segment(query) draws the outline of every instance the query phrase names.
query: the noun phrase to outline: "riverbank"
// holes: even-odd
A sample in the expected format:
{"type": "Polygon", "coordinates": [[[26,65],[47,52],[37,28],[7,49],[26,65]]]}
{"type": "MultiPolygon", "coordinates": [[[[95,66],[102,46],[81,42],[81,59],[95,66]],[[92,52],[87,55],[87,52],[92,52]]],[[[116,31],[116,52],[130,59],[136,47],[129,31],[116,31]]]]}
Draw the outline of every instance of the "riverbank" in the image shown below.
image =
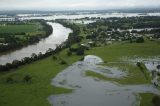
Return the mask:
{"type": "Polygon", "coordinates": [[[21,49],[29,45],[32,45],[39,42],[40,40],[45,38],[52,34],[53,30],[52,27],[43,20],[31,20],[28,22],[2,22],[0,25],[0,56],[6,54],[10,52],[17,51],[15,50],[21,49]]]}
{"type": "MultiPolygon", "coordinates": [[[[50,95],[52,94],[56,94],[70,92],[70,90],[68,90],[61,88],[57,88],[53,86],[50,84],[51,78],[53,78],[60,72],[64,69],[66,68],[73,63],[81,59],[82,57],[83,56],[78,56],[74,54],[70,56],[67,56],[67,49],[66,49],[57,54],[56,56],[61,58],[67,62],[68,63],[64,65],[60,64],[60,60],[53,60],[52,56],[48,57],[48,58],[38,61],[28,65],[23,66],[15,70],[13,70],[9,72],[1,73],[0,76],[0,83],[1,89],[0,87],[0,92],[2,92],[0,95],[0,101],[1,99],[0,105],[11,106],[15,106],[13,105],[19,106],[23,105],[24,106],[29,106],[27,105],[33,106],[37,105],[42,106],[49,106],[49,104],[46,98],[50,95]],[[23,82],[23,78],[26,74],[32,77],[31,82],[27,83],[23,82]],[[12,83],[7,83],[6,81],[8,77],[12,77],[11,78],[16,81],[12,83]]],[[[152,47],[148,48],[150,46],[147,42],[142,45],[141,47],[141,44],[131,44],[133,45],[128,44],[114,45],[107,46],[94,48],[86,52],[86,55],[89,54],[97,55],[109,61],[118,60],[120,59],[118,58],[128,54],[128,55],[132,56],[131,55],[130,49],[128,49],[129,45],[132,49],[135,48],[140,50],[142,50],[138,52],[137,50],[137,55],[141,55],[141,52],[142,51],[147,52],[145,56],[151,56],[151,54],[155,55],[159,55],[159,48],[158,44],[154,43],[155,42],[150,42],[151,45],[152,43],[152,47]],[[119,56],[115,56],[117,55],[117,51],[116,50],[117,48],[121,49],[121,53],[119,53],[119,56]],[[115,58],[110,58],[112,56],[115,58]],[[153,48],[157,48],[158,49],[153,49],[153,48]],[[103,50],[106,49],[105,51],[103,50]],[[100,55],[103,54],[105,55],[100,55]]],[[[133,79],[134,81],[134,78],[138,77],[138,74],[135,74],[133,79]]],[[[141,79],[146,79],[142,75],[141,79]]],[[[136,80],[135,83],[136,85],[136,80]]]]}
{"type": "MultiPolygon", "coordinates": [[[[79,61],[83,56],[88,55],[95,55],[100,57],[107,63],[115,61],[121,61],[121,58],[125,56],[131,57],[136,55],[137,56],[146,58],[150,56],[159,56],[160,50],[159,42],[151,41],[147,41],[143,43],[140,43],[117,42],[109,45],[103,45],[95,47],[92,47],[85,51],[84,55],[80,56],[76,55],[75,51],[69,55],[68,54],[69,49],[65,49],[53,56],[40,60],[24,66],[19,67],[18,69],[3,73],[0,74],[0,86],[3,86],[0,88],[0,92],[4,92],[0,95],[0,101],[1,99],[0,105],[13,106],[11,105],[22,106],[29,106],[33,106],[37,105],[42,106],[48,106],[49,104],[47,100],[47,98],[51,95],[67,93],[71,92],[72,90],[51,86],[50,82],[53,77],[54,79],[56,75],[68,67],[72,65],[72,63],[79,61]],[[25,80],[25,76],[30,76],[31,79],[27,83],[25,80]]],[[[128,76],[124,79],[120,81],[124,84],[136,85],[137,84],[150,84],[150,82],[149,81],[145,79],[145,77],[136,66],[131,66],[131,68],[125,64],[126,65],[115,65],[115,67],[122,68],[126,72],[128,76]],[[130,70],[127,69],[129,68],[130,70]]],[[[152,101],[153,94],[148,96],[142,95],[142,99],[145,104],[147,100],[148,101],[152,101]]],[[[114,80],[107,79],[107,81],[112,81],[114,80]]],[[[146,103],[148,104],[144,106],[150,106],[150,104],[146,103]]],[[[77,43],[74,45],[73,46],[77,45],[77,43]]]]}
{"type": "Polygon", "coordinates": [[[69,34],[70,33],[72,32],[71,29],[64,27],[60,24],[56,23],[48,22],[48,24],[50,24],[54,29],[53,33],[48,37],[40,41],[40,42],[33,45],[28,46],[16,51],[0,56],[0,64],[12,63],[13,60],[20,60],[26,57],[31,57],[32,53],[37,54],[35,55],[44,54],[50,49],[53,49],[54,51],[55,48],[66,40],[69,34]],[[22,55],[19,55],[20,54],[22,55]]]}
{"type": "Polygon", "coordinates": [[[0,98],[0,105],[3,106],[45,106],[49,106],[49,104],[47,100],[47,97],[51,94],[56,94],[70,92],[70,90],[62,89],[64,88],[59,88],[55,87],[50,84],[51,78],[55,77],[59,72],[67,67],[81,58],[82,57],[72,56],[70,57],[66,56],[66,50],[64,50],[58,54],[58,57],[60,57],[67,61],[67,64],[69,65],[61,65],[59,61],[58,60],[56,61],[53,60],[52,56],[49,57],[45,59],[35,62],[34,62],[31,64],[23,66],[15,70],[13,70],[9,72],[0,73],[0,98]],[[24,82],[23,78],[25,75],[29,75],[32,78],[30,82],[24,82]],[[9,83],[6,82],[8,78],[12,78],[13,80],[13,82],[9,82],[9,83]]]}

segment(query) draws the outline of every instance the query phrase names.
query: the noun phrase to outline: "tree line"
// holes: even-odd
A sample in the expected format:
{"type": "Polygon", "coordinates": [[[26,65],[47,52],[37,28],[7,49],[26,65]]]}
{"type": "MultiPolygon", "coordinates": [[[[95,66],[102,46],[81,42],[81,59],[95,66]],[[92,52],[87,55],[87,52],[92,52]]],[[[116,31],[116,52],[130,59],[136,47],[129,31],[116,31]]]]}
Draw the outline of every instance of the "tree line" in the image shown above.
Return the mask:
{"type": "MultiPolygon", "coordinates": [[[[47,53],[42,54],[41,52],[38,54],[33,53],[30,57],[26,57],[20,60],[15,60],[11,63],[7,63],[4,65],[0,65],[0,72],[3,72],[8,71],[12,69],[16,69],[21,66],[27,64],[29,64],[35,61],[48,57],[48,56],[57,54],[57,53],[66,48],[68,48],[73,44],[76,42],[80,42],[80,37],[78,37],[80,32],[77,30],[79,30],[78,27],[74,29],[73,25],[67,24],[69,25],[65,25],[68,23],[64,22],[63,23],[59,23],[65,26],[66,27],[71,28],[73,32],[69,34],[69,36],[67,40],[61,44],[57,46],[55,50],[54,50],[50,48],[45,52],[47,53]]],[[[76,26],[75,24],[74,26],[76,26]]]]}
{"type": "Polygon", "coordinates": [[[46,33],[42,34],[37,34],[34,36],[30,36],[25,33],[26,32],[16,33],[0,33],[0,37],[3,38],[3,43],[5,44],[1,44],[0,47],[0,52],[4,52],[15,49],[28,45],[36,43],[40,41],[40,39],[47,37],[52,34],[53,30],[51,25],[47,24],[44,20],[35,20],[33,21],[40,22],[43,27],[42,30],[46,33]],[[25,39],[21,39],[18,37],[15,36],[17,35],[23,35],[25,39]]]}

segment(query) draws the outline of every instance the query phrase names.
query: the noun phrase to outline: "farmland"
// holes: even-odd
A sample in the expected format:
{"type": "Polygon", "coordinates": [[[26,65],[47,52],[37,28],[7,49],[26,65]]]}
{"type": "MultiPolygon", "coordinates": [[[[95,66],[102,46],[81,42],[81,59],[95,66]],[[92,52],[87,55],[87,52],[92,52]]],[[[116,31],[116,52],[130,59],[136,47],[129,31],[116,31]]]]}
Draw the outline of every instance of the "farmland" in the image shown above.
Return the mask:
{"type": "MultiPolygon", "coordinates": [[[[89,55],[94,55],[99,57],[105,62],[99,65],[103,65],[105,67],[116,67],[126,73],[127,73],[127,76],[120,78],[111,78],[99,73],[94,72],[91,70],[86,70],[85,77],[93,78],[104,81],[117,83],[125,86],[130,85],[142,85],[147,84],[151,85],[151,77],[146,76],[144,72],[150,72],[146,67],[143,67],[143,70],[137,65],[131,63],[130,61],[124,62],[123,58],[134,58],[132,59],[141,58],[147,58],[145,59],[159,57],[160,51],[160,42],[157,38],[159,33],[157,30],[147,31],[139,31],[141,32],[132,31],[132,33],[127,31],[122,32],[115,30],[111,32],[110,28],[111,29],[117,29],[118,26],[124,28],[123,22],[125,18],[123,19],[119,19],[120,23],[118,24],[119,26],[112,25],[110,21],[104,19],[100,19],[95,23],[90,24],[86,25],[82,24],[72,24],[65,20],[60,20],[56,21],[59,22],[65,26],[73,29],[73,33],[71,33],[64,49],[52,54],[52,55],[42,59],[28,63],[19,67],[15,69],[11,69],[10,71],[0,73],[0,93],[0,105],[9,106],[22,106],[20,105],[27,106],[36,106],[34,105],[43,106],[49,106],[47,99],[50,95],[64,94],[72,94],[72,89],[65,88],[53,86],[51,84],[51,79],[56,77],[59,73],[64,71],[68,67],[73,66],[73,62],[74,63],[78,61],[83,61],[84,56],[89,55]],[[24,78],[29,75],[29,81],[24,78]],[[107,27],[106,24],[102,24],[103,22],[109,23],[107,27]],[[148,37],[148,32],[152,36],[148,37]]],[[[150,93],[141,93],[136,95],[141,98],[140,100],[140,106],[149,106],[154,105],[151,100],[157,95],[150,93]]],[[[129,24],[125,24],[125,28],[130,28],[129,24]]],[[[30,31],[25,33],[29,33],[33,31],[31,28],[30,31]]],[[[126,22],[130,24],[131,19],[126,22]]],[[[147,17],[145,21],[151,18],[147,17]]],[[[33,24],[32,27],[36,27],[33,24]]],[[[140,25],[135,25],[136,27],[140,25]]],[[[159,89],[159,87],[156,88],[159,89]]]]}

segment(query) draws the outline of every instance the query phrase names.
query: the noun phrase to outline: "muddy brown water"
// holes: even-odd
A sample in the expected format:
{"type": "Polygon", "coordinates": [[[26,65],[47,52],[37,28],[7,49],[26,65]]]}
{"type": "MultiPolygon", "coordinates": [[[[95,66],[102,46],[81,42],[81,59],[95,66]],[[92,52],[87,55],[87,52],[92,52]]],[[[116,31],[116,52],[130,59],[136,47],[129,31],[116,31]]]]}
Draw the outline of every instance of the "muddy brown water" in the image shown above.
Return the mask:
{"type": "Polygon", "coordinates": [[[56,23],[48,22],[48,24],[52,26],[53,30],[53,33],[48,37],[44,39],[43,39],[37,43],[32,45],[30,45],[26,47],[24,47],[21,49],[10,52],[8,52],[2,55],[0,55],[0,62],[1,66],[3,64],[10,63],[14,60],[20,60],[25,57],[30,57],[32,53],[34,53],[38,54],[40,52],[44,53],[50,48],[55,49],[57,45],[58,45],[64,42],[68,37],[69,33],[73,32],[71,30],[71,29],[65,27],[60,24],[56,23]]]}

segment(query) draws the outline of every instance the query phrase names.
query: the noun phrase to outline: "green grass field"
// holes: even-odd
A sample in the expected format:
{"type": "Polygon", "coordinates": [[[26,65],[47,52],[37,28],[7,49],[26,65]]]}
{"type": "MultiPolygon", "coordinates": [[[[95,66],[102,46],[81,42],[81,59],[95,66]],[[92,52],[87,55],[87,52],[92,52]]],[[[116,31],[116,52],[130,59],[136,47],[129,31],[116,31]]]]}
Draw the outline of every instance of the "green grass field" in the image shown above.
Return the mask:
{"type": "MultiPolygon", "coordinates": [[[[47,99],[48,96],[53,94],[66,93],[72,91],[70,90],[61,88],[57,88],[51,85],[51,79],[55,77],[59,72],[63,71],[66,67],[82,58],[78,56],[74,55],[73,55],[69,57],[65,54],[67,54],[67,50],[63,50],[61,53],[57,54],[57,56],[62,58],[66,61],[67,61],[68,65],[61,65],[59,60],[53,60],[51,56],[42,60],[21,67],[15,70],[13,70],[9,72],[4,73],[0,73],[0,106],[49,106],[47,99]],[[24,75],[28,75],[32,77],[31,83],[27,83],[23,81],[24,75]],[[6,81],[8,77],[12,77],[14,81],[13,83],[7,83],[6,81]]],[[[144,57],[151,56],[158,56],[160,53],[160,47],[159,43],[155,42],[148,42],[140,44],[135,43],[131,44],[127,43],[124,44],[118,43],[112,45],[101,47],[99,47],[93,48],[86,52],[86,56],[88,54],[92,55],[96,55],[100,57],[106,61],[115,61],[119,60],[123,56],[131,56],[136,55],[144,57]]],[[[143,75],[136,67],[128,66],[124,66],[128,68],[131,75],[124,79],[123,79],[119,81],[123,84],[131,83],[136,84],[148,83],[148,82],[143,75]],[[136,77],[142,80],[141,81],[137,81],[139,80],[134,78],[136,78],[136,77]],[[135,69],[134,72],[132,72],[134,68],[135,69]]],[[[150,94],[149,96],[145,96],[144,100],[142,97],[143,103],[148,104],[144,106],[151,106],[147,103],[151,98],[150,94]]],[[[114,66],[111,63],[110,66],[114,66]]],[[[119,68],[123,68],[123,66],[122,66],[119,68]]],[[[112,79],[108,79],[106,80],[110,80],[112,79]]]]}
{"type": "Polygon", "coordinates": [[[145,94],[140,94],[141,98],[141,102],[140,106],[154,106],[152,103],[152,98],[155,96],[153,94],[147,93],[143,93],[145,94]]]}
{"type": "Polygon", "coordinates": [[[52,59],[52,56],[47,58],[33,63],[28,65],[23,66],[16,70],[13,70],[9,72],[4,73],[0,73],[0,106],[49,106],[49,104],[47,100],[47,97],[52,94],[65,93],[70,92],[71,90],[60,88],[55,87],[51,85],[51,79],[54,77],[61,71],[69,65],[74,62],[80,59],[82,57],[75,56],[67,57],[66,55],[66,51],[64,51],[58,55],[58,57],[62,57],[65,60],[67,60],[68,65],[60,65],[60,61],[52,59]],[[30,83],[27,83],[23,81],[23,77],[26,75],[28,75],[32,77],[32,79],[30,83]],[[14,82],[12,83],[7,83],[6,80],[8,77],[12,77],[14,80],[14,82]]]}
{"type": "Polygon", "coordinates": [[[42,27],[41,26],[39,23],[27,23],[29,24],[19,25],[12,25],[0,26],[0,33],[17,33],[26,32],[26,33],[38,31],[37,30],[42,27]]]}
{"type": "Polygon", "coordinates": [[[116,43],[108,46],[100,47],[96,47],[86,52],[86,54],[90,54],[99,56],[100,57],[105,61],[122,61],[120,60],[123,56],[127,57],[131,57],[136,55],[137,56],[143,57],[154,56],[159,56],[160,54],[160,42],[148,41],[144,42],[146,43],[116,43]]]}

